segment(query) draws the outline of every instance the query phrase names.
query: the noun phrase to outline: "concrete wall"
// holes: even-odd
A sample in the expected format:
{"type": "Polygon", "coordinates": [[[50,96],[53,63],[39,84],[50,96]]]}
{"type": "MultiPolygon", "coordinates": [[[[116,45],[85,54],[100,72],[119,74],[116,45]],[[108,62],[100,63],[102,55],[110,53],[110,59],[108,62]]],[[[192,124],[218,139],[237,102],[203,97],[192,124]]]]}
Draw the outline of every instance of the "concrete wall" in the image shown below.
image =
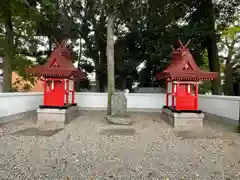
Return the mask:
{"type": "MultiPolygon", "coordinates": [[[[43,101],[43,93],[0,93],[0,117],[8,116],[29,111],[35,110],[43,101]]],[[[240,101],[240,97],[222,96],[199,95],[199,108],[208,113],[213,114],[227,118],[237,121],[239,117],[240,101]]],[[[128,104],[128,111],[151,111],[160,112],[162,107],[165,103],[165,94],[160,94],[134,93],[126,93],[128,104]]],[[[107,105],[107,93],[92,93],[83,92],[79,93],[76,93],[76,101],[81,109],[89,109],[102,110],[106,109],[107,105]]]]}
{"type": "Polygon", "coordinates": [[[238,96],[226,96],[208,95],[199,95],[199,108],[208,113],[224,117],[229,118],[234,120],[238,120],[240,115],[240,97],[238,96]]]}
{"type": "MultiPolygon", "coordinates": [[[[128,110],[143,111],[147,111],[145,112],[152,111],[160,111],[165,101],[165,95],[163,94],[152,94],[141,93],[143,94],[137,93],[126,93],[127,102],[128,110]]],[[[105,110],[107,106],[107,93],[87,93],[83,92],[85,93],[76,93],[76,101],[81,109],[103,109],[105,110]]]]}
{"type": "Polygon", "coordinates": [[[38,108],[38,107],[43,101],[43,93],[0,93],[0,117],[3,117],[21,113],[34,110],[38,108]]]}
{"type": "Polygon", "coordinates": [[[165,93],[165,88],[155,87],[139,87],[138,89],[137,87],[136,93],[165,93]]]}

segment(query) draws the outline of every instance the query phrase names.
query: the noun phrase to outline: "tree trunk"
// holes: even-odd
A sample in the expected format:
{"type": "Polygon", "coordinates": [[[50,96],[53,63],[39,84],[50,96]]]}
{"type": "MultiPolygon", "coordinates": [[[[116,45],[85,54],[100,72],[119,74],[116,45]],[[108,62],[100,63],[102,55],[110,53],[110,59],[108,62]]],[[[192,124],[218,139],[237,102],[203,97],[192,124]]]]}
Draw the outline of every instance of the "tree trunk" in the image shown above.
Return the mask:
{"type": "Polygon", "coordinates": [[[218,52],[216,42],[216,37],[214,32],[211,37],[209,37],[207,48],[208,53],[209,65],[209,70],[213,72],[218,72],[219,74],[218,78],[212,81],[212,85],[211,90],[212,90],[212,94],[221,94],[221,80],[220,73],[221,75],[220,69],[220,65],[218,57],[218,52]]]}
{"type": "MultiPolygon", "coordinates": [[[[79,47],[78,60],[78,66],[77,64],[78,71],[81,67],[80,68],[81,64],[80,61],[81,63],[82,50],[81,37],[80,39],[79,47]]],[[[80,90],[80,79],[77,75],[76,80],[76,82],[75,91],[79,92],[80,90]]]]}
{"type": "Polygon", "coordinates": [[[6,31],[6,41],[4,49],[4,54],[3,73],[3,92],[9,92],[11,91],[12,83],[12,63],[14,55],[14,45],[13,40],[14,36],[13,33],[12,20],[10,7],[9,3],[5,3],[9,5],[9,6],[5,8],[4,15],[4,24],[6,31]]]}
{"type": "Polygon", "coordinates": [[[219,73],[219,77],[216,79],[212,81],[212,94],[220,94],[221,88],[220,66],[220,65],[218,57],[217,41],[216,37],[215,22],[213,11],[213,5],[212,0],[203,0],[204,6],[202,7],[204,7],[203,11],[206,11],[206,15],[208,20],[209,26],[209,32],[212,32],[208,35],[207,40],[207,47],[209,63],[209,67],[210,71],[217,72],[219,73]]]}
{"type": "MultiPolygon", "coordinates": [[[[99,72],[95,72],[95,82],[96,84],[95,88],[96,92],[101,92],[100,83],[100,76],[99,72]]],[[[95,68],[96,70],[96,65],[95,68]]]]}
{"type": "Polygon", "coordinates": [[[48,45],[49,51],[47,55],[48,58],[52,52],[52,40],[51,36],[48,36],[48,45]]]}
{"type": "Polygon", "coordinates": [[[234,95],[233,89],[233,85],[232,80],[233,82],[232,72],[233,74],[232,64],[229,59],[227,61],[226,59],[225,71],[225,75],[224,86],[223,91],[224,89],[224,95],[234,95]]]}
{"type": "Polygon", "coordinates": [[[107,60],[108,78],[108,92],[107,109],[107,115],[111,115],[111,104],[112,96],[115,90],[115,86],[114,71],[114,38],[113,29],[114,21],[114,17],[112,13],[110,13],[108,14],[107,23],[107,60]]]}
{"type": "MultiPolygon", "coordinates": [[[[96,73],[95,71],[95,75],[96,87],[96,92],[105,92],[105,81],[106,83],[105,78],[105,74],[101,72],[97,71],[96,73]]],[[[96,66],[95,67],[96,69],[96,66]]]]}
{"type": "MultiPolygon", "coordinates": [[[[95,69],[99,72],[96,72],[96,88],[98,92],[104,92],[105,90],[105,69],[106,71],[105,66],[107,62],[106,53],[106,41],[104,35],[106,35],[106,30],[105,23],[106,23],[104,14],[103,7],[101,7],[100,21],[98,24],[97,22],[95,18],[96,17],[93,17],[92,22],[93,22],[94,32],[95,43],[97,51],[97,53],[95,63],[95,69]]],[[[94,8],[96,8],[96,4],[95,4],[94,8]]]]}
{"type": "Polygon", "coordinates": [[[106,32],[107,34],[106,27],[106,17],[105,17],[103,8],[101,8],[101,12],[100,19],[98,27],[98,36],[97,40],[98,40],[99,53],[100,61],[99,61],[101,69],[101,78],[99,80],[99,84],[100,92],[105,92],[106,80],[106,74],[107,76],[106,69],[107,62],[106,51],[106,44],[107,46],[106,39],[106,32]]]}

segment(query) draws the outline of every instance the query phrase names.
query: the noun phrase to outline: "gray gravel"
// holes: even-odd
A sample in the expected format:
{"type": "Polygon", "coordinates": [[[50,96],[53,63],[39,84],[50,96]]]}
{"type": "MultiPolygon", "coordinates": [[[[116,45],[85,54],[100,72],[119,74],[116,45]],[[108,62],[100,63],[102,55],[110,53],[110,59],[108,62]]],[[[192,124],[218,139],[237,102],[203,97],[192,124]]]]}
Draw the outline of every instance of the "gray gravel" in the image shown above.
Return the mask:
{"type": "Polygon", "coordinates": [[[3,135],[0,138],[0,180],[6,180],[78,180],[116,179],[123,180],[131,179],[142,180],[166,179],[173,180],[183,179],[196,180],[235,180],[240,179],[240,139],[239,135],[226,129],[222,126],[205,122],[205,126],[204,131],[190,131],[174,132],[172,128],[160,119],[159,113],[131,113],[130,116],[134,117],[136,122],[131,126],[119,126],[107,124],[104,118],[105,112],[86,112],[66,126],[62,131],[50,136],[40,132],[33,136],[20,130],[28,129],[34,126],[34,120],[30,119],[22,121],[17,121],[6,124],[2,126],[3,135]]]}

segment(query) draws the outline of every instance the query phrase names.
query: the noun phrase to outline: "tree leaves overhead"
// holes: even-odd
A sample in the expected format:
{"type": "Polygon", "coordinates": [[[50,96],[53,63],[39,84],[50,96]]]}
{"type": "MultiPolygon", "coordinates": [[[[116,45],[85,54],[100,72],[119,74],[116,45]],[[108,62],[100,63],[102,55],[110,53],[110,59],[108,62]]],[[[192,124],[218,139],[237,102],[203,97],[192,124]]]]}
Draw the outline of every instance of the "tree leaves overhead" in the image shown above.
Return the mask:
{"type": "MultiPolygon", "coordinates": [[[[130,77],[134,81],[140,81],[144,84],[149,86],[156,85],[154,81],[155,72],[163,70],[169,63],[171,55],[171,45],[175,43],[178,38],[185,42],[192,38],[192,42],[189,47],[195,59],[199,65],[204,64],[203,52],[206,52],[206,39],[211,34],[213,29],[210,25],[210,18],[207,11],[206,0],[169,0],[165,1],[147,0],[81,0],[9,0],[2,0],[0,8],[0,54],[4,53],[5,34],[3,22],[4,18],[4,10],[7,8],[11,10],[14,35],[14,44],[16,53],[16,57],[13,63],[14,69],[23,71],[25,65],[30,65],[30,61],[25,57],[30,56],[36,58],[38,63],[43,63],[53,48],[53,44],[55,40],[60,41],[64,39],[70,40],[77,48],[74,48],[74,60],[80,59],[82,67],[91,73],[93,67],[84,60],[91,59],[94,63],[94,67],[100,78],[102,86],[106,85],[106,17],[108,11],[113,11],[115,18],[114,30],[115,40],[115,75],[124,78],[130,77]],[[78,46],[76,42],[80,39],[84,42],[81,44],[82,48],[81,58],[78,58],[78,46]],[[145,69],[141,71],[139,77],[136,69],[143,61],[145,64],[145,69]],[[40,45],[46,47],[45,50],[39,50],[40,45]],[[44,37],[49,42],[42,41],[40,37],[44,37]],[[6,6],[10,2],[10,6],[6,6]]],[[[237,7],[235,0],[228,0],[224,1],[214,1],[213,6],[213,14],[216,21],[216,27],[217,41],[220,42],[222,34],[228,35],[239,29],[228,29],[228,27],[236,20],[235,12],[237,7]]]]}

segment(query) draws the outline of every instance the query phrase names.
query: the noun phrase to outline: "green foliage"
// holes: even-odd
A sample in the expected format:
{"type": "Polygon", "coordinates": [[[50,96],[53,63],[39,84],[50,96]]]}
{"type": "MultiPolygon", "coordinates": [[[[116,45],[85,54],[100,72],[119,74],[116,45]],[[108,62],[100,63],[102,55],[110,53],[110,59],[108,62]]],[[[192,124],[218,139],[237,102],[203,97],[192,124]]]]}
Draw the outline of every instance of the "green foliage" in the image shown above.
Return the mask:
{"type": "MultiPolygon", "coordinates": [[[[70,0],[66,1],[52,0],[11,0],[10,6],[7,6],[8,0],[3,0],[0,10],[0,55],[4,54],[5,40],[3,21],[4,17],[3,13],[6,7],[11,10],[14,35],[14,43],[16,55],[13,62],[13,69],[25,79],[31,80],[31,78],[25,74],[25,68],[34,64],[28,57],[36,59],[36,63],[41,64],[46,63],[46,58],[52,50],[55,40],[59,41],[64,39],[71,40],[72,44],[76,45],[76,41],[80,38],[84,40],[80,61],[81,67],[90,73],[95,70],[99,75],[101,83],[106,85],[107,64],[106,57],[106,16],[108,12],[113,12],[115,17],[114,34],[116,38],[115,45],[115,76],[120,78],[121,88],[130,87],[134,81],[139,81],[141,86],[158,86],[160,82],[156,82],[154,77],[157,71],[161,71],[168,66],[171,56],[171,45],[174,45],[179,37],[184,43],[191,39],[193,40],[189,47],[198,65],[208,69],[208,59],[205,52],[207,38],[212,32],[213,28],[210,26],[211,16],[209,16],[208,7],[205,2],[211,1],[187,0],[156,1],[152,0],[145,1],[139,0],[104,0],[102,5],[101,0],[88,0],[80,1],[70,0]],[[139,73],[135,70],[141,62],[145,62],[145,68],[139,73]],[[82,59],[82,55],[94,61],[94,66],[82,59]],[[46,37],[49,42],[41,42],[40,36],[46,37]],[[47,47],[44,51],[38,49],[39,45],[47,47]]],[[[217,27],[217,40],[220,41],[222,35],[228,36],[239,31],[239,27],[229,28],[230,24],[237,19],[234,16],[237,6],[233,0],[217,1],[213,3],[213,15],[216,21],[217,27]]],[[[77,52],[70,47],[73,52],[73,56],[75,61],[79,59],[77,52]]],[[[208,88],[202,91],[208,91],[208,88]]]]}
{"type": "MultiPolygon", "coordinates": [[[[211,92],[211,82],[209,81],[202,81],[199,85],[199,92],[200,94],[204,94],[210,92],[211,92]]],[[[203,62],[200,66],[201,69],[205,69],[207,70],[209,69],[208,58],[207,52],[205,49],[202,54],[203,58],[203,62]]]]}
{"type": "Polygon", "coordinates": [[[80,80],[80,82],[78,86],[76,86],[75,91],[80,92],[88,91],[92,89],[91,88],[90,80],[87,78],[85,79],[80,80]]]}

